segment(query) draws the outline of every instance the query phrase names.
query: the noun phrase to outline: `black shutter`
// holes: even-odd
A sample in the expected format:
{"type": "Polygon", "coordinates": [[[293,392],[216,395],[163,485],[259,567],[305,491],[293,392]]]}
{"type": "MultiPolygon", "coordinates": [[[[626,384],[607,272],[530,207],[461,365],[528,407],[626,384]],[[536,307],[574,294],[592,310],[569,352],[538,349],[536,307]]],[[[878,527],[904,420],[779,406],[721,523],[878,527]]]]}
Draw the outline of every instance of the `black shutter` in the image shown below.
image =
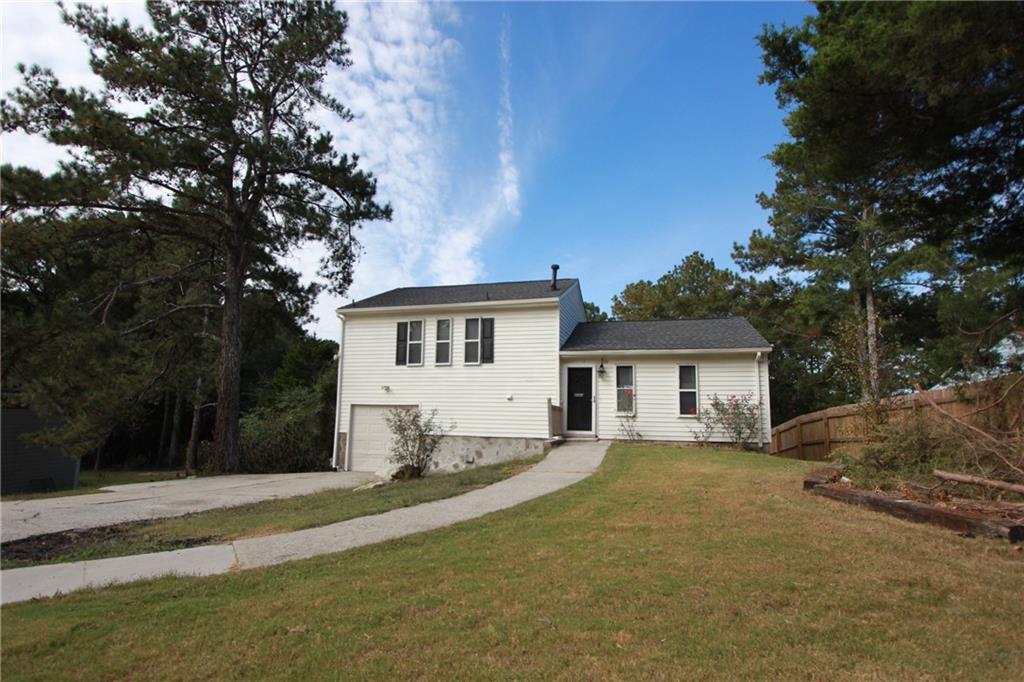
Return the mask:
{"type": "Polygon", "coordinates": [[[398,322],[397,327],[396,365],[407,365],[407,346],[408,322],[398,322]]]}
{"type": "Polygon", "coordinates": [[[483,318],[481,322],[481,362],[486,363],[494,363],[494,318],[483,318]]]}

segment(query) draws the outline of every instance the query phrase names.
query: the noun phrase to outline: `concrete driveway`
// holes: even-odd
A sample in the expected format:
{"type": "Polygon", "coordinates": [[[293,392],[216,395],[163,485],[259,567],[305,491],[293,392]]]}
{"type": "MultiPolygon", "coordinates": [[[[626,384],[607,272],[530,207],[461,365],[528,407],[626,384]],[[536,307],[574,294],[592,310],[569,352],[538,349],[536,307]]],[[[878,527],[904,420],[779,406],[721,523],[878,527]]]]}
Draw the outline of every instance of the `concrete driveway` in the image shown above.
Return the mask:
{"type": "Polygon", "coordinates": [[[234,475],[128,484],[105,487],[100,493],[30,500],[0,501],[0,523],[3,542],[46,533],[111,525],[125,522],[178,516],[212,509],[230,507],[268,500],[306,495],[323,490],[353,488],[377,478],[371,474],[348,472],[316,472],[291,474],[234,475]]]}

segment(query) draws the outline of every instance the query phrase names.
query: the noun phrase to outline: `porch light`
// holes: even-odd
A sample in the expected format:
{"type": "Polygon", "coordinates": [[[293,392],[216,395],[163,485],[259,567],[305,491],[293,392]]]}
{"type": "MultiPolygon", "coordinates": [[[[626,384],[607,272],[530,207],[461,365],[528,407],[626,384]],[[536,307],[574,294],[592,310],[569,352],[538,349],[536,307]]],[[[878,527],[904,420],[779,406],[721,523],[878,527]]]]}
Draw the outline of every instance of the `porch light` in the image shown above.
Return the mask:
{"type": "Polygon", "coordinates": [[[603,359],[602,359],[596,371],[599,376],[604,376],[606,372],[603,361],[603,359]]]}

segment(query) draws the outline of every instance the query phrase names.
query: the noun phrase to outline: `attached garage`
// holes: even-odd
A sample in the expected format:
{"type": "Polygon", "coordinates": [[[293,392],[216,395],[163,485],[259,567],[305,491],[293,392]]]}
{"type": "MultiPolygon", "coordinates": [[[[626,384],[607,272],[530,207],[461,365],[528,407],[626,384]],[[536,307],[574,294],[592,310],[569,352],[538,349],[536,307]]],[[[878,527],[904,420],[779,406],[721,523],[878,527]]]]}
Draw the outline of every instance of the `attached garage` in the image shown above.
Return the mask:
{"type": "Polygon", "coordinates": [[[349,471],[377,473],[388,469],[389,463],[391,434],[385,419],[387,412],[398,407],[416,407],[413,406],[376,405],[353,405],[350,426],[349,471]]]}

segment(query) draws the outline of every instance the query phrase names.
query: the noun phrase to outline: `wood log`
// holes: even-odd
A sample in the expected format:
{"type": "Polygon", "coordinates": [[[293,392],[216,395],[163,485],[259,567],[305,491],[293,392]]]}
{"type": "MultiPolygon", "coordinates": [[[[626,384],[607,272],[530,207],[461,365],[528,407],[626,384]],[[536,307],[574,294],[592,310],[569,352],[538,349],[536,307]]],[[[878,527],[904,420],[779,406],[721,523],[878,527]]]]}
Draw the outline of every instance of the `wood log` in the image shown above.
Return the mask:
{"type": "Polygon", "coordinates": [[[884,512],[896,517],[913,522],[934,524],[966,534],[996,538],[1004,538],[1014,543],[1024,541],[1024,525],[1003,522],[974,513],[940,508],[929,504],[894,498],[866,491],[817,485],[809,490],[814,494],[884,512]]]}
{"type": "Polygon", "coordinates": [[[961,474],[935,469],[932,474],[939,479],[982,486],[995,489],[999,489],[1024,494],[1024,485],[1011,483],[1003,481],[965,474],[961,474]]]}

